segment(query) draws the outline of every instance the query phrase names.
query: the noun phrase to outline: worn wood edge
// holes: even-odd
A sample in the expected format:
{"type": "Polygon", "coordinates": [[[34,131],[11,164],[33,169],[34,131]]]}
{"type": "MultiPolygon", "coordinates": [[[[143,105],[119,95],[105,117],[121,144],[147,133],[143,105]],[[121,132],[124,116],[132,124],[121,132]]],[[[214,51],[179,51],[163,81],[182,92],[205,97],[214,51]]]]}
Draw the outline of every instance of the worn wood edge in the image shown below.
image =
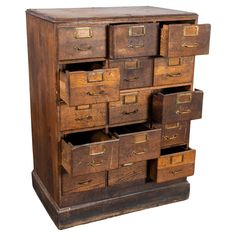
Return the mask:
{"type": "Polygon", "coordinates": [[[87,203],[76,205],[70,207],[60,208],[56,202],[52,198],[46,189],[35,171],[33,171],[32,176],[33,186],[37,194],[52,220],[59,229],[63,229],[74,226],[87,223],[112,217],[137,211],[153,207],[159,206],[184,200],[188,199],[190,190],[190,184],[186,181],[179,183],[172,184],[167,186],[158,186],[152,189],[147,190],[112,198],[89,203],[87,203]]]}

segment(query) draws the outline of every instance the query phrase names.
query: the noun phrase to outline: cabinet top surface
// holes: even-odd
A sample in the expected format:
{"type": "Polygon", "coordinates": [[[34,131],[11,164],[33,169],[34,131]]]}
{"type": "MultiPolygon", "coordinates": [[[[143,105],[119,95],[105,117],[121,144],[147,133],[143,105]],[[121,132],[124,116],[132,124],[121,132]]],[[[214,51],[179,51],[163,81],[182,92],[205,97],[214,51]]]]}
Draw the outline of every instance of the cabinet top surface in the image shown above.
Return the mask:
{"type": "Polygon", "coordinates": [[[54,22],[60,22],[91,19],[119,18],[142,17],[161,16],[165,16],[188,15],[195,15],[197,14],[183,11],[147,6],[135,6],[133,7],[107,7],[85,8],[72,8],[50,9],[28,9],[26,13],[54,22]]]}

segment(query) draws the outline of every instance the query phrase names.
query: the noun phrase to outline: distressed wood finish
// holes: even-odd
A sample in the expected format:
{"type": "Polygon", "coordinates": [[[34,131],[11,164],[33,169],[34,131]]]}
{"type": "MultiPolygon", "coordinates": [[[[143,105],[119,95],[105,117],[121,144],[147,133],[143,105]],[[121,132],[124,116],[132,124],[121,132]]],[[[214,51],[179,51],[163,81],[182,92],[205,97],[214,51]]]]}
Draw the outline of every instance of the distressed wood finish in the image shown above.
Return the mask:
{"type": "Polygon", "coordinates": [[[129,89],[147,87],[151,87],[153,83],[153,59],[151,58],[132,58],[130,59],[125,59],[109,60],[109,67],[112,68],[119,68],[120,72],[120,90],[129,89]]]}
{"type": "Polygon", "coordinates": [[[193,79],[194,61],[194,57],[182,57],[170,58],[166,58],[158,57],[160,58],[155,58],[154,65],[154,83],[153,81],[154,86],[160,87],[161,88],[170,85],[173,87],[180,84],[188,83],[192,83],[193,79]]]}

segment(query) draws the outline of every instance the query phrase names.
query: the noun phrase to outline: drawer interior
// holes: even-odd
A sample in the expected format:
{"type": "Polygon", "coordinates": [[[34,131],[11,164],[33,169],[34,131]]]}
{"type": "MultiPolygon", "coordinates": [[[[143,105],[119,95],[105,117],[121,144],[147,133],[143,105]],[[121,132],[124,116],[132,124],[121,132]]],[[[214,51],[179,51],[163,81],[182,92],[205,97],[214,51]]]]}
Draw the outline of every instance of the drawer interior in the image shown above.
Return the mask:
{"type": "Polygon", "coordinates": [[[191,90],[191,86],[189,85],[185,86],[174,87],[161,89],[160,92],[161,93],[164,95],[166,95],[176,93],[182,92],[189,91],[191,90]]]}
{"type": "Polygon", "coordinates": [[[69,72],[78,71],[90,71],[99,69],[103,69],[105,66],[106,62],[105,60],[103,61],[88,62],[74,63],[68,64],[64,64],[61,68],[61,70],[65,72],[66,71],[71,71],[69,72]]]}
{"type": "Polygon", "coordinates": [[[177,153],[187,151],[192,149],[186,147],[186,145],[182,145],[184,146],[169,147],[171,148],[162,149],[161,152],[161,156],[166,155],[177,153]]]}

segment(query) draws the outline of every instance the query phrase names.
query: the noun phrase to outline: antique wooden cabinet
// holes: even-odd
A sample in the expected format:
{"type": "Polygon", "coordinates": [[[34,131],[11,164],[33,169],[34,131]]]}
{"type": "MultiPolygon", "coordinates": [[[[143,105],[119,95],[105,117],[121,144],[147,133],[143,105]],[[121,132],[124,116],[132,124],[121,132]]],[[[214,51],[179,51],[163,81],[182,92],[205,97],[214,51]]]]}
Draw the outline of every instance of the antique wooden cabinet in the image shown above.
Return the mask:
{"type": "Polygon", "coordinates": [[[190,120],[202,118],[203,91],[193,88],[194,63],[195,55],[209,54],[210,24],[197,24],[198,14],[153,7],[123,7],[118,8],[53,9],[26,10],[27,20],[29,67],[34,167],[32,174],[33,185],[39,197],[56,225],[60,229],[109,217],[187,199],[189,195],[190,185],[185,178],[194,174],[195,150],[189,147],[190,120]]]}

